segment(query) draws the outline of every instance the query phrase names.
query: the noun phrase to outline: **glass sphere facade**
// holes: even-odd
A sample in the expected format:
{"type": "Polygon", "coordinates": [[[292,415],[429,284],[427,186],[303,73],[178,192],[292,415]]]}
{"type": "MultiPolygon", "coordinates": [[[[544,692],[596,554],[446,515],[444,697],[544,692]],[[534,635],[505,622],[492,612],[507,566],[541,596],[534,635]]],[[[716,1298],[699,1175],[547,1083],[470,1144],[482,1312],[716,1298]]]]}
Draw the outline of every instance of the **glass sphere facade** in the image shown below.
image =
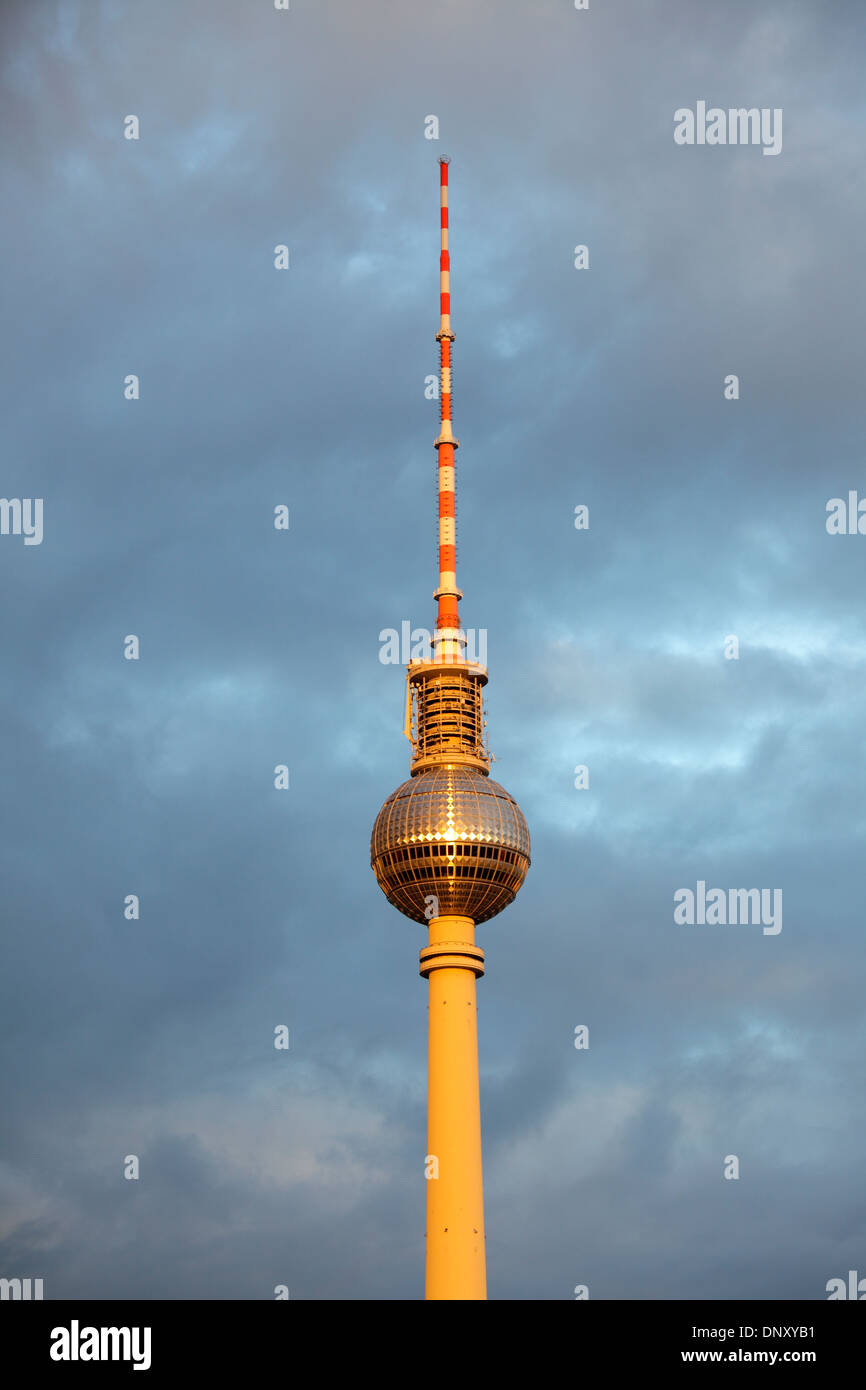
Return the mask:
{"type": "Polygon", "coordinates": [[[530,864],[530,840],[527,825],[519,806],[502,786],[471,766],[456,763],[436,766],[411,777],[390,795],[378,813],[371,839],[371,864],[379,884],[389,901],[409,918],[425,923],[430,916],[465,915],[480,923],[496,915],[512,901],[523,882],[530,864]],[[430,895],[438,899],[438,911],[424,913],[430,895]]]}

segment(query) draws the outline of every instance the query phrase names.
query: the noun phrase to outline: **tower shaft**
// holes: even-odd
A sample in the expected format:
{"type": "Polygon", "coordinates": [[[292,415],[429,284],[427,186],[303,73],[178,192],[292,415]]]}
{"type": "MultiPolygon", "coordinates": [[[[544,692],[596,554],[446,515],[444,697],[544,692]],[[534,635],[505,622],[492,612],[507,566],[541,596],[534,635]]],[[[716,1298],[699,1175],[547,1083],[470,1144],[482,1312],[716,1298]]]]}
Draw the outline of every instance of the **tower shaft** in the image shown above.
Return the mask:
{"type": "Polygon", "coordinates": [[[483,974],[483,952],[474,945],[474,921],[466,916],[440,916],[429,923],[430,945],[421,952],[420,972],[429,981],[426,1290],[426,1300],[486,1300],[486,1279],[476,1001],[476,977],[483,974]]]}

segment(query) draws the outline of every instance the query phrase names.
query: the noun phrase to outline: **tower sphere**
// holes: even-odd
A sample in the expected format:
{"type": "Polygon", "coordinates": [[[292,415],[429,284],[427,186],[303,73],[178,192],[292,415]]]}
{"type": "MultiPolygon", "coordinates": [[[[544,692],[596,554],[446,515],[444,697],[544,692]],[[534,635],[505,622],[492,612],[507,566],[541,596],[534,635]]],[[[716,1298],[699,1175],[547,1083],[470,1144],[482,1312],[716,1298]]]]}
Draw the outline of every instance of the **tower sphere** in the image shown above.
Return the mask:
{"type": "Polygon", "coordinates": [[[371,838],[371,863],[379,884],[389,901],[408,917],[423,923],[432,916],[461,915],[480,923],[496,915],[512,902],[530,866],[530,840],[527,824],[517,803],[502,786],[475,768],[459,763],[444,763],[416,774],[396,789],[386,800],[376,819],[371,838]],[[429,896],[437,898],[438,908],[430,912],[429,896]]]}

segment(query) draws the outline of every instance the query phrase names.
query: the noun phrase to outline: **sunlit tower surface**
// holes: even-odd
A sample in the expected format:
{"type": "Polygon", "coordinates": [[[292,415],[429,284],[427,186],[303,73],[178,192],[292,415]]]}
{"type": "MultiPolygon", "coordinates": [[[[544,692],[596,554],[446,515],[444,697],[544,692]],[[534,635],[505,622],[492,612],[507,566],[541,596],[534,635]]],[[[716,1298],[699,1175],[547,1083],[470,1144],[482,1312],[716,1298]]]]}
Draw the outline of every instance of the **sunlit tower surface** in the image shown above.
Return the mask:
{"type": "Polygon", "coordinates": [[[435,442],[438,460],[439,575],[436,623],[430,653],[408,665],[405,733],[412,744],[410,778],[388,797],[377,816],[371,839],[371,864],[386,898],[405,915],[429,926],[429,944],[420,952],[420,973],[429,983],[426,1299],[485,1300],[486,1276],[475,980],[484,973],[484,952],[475,944],[474,927],[501,912],[515,898],[530,865],[530,839],[524,816],[514,799],[491,778],[481,697],[488,671],[467,657],[458,604],[462,596],[456,582],[455,453],[459,443],[452,433],[451,380],[450,265],[448,236],[448,159],[440,165],[441,229],[440,276],[440,433],[435,442]]]}

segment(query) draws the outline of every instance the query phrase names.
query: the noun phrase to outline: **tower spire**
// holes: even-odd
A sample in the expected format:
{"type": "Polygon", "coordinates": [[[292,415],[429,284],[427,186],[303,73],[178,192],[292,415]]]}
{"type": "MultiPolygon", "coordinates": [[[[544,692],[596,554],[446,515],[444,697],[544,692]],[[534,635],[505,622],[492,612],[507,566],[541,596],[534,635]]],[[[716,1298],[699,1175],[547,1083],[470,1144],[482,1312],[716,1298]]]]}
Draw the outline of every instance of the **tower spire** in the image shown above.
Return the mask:
{"type": "Polygon", "coordinates": [[[440,158],[440,327],[436,335],[440,351],[440,432],[435,444],[438,454],[439,585],[434,594],[438,607],[433,647],[433,660],[440,662],[462,661],[465,637],[461,631],[458,604],[462,594],[457,586],[456,573],[455,451],[459,443],[452,433],[451,401],[452,397],[451,348],[454,338],[450,320],[450,270],[448,184],[448,158],[440,158]]]}

